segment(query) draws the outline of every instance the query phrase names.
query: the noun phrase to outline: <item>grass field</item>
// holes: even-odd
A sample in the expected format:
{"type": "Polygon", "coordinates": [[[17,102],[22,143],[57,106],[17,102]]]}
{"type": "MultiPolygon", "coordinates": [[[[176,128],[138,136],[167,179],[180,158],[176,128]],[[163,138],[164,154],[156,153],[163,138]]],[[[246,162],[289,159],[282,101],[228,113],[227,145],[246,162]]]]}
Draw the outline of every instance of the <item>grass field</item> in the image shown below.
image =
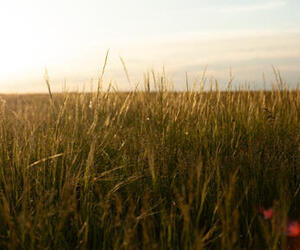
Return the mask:
{"type": "MultiPolygon", "coordinates": [[[[171,92],[162,87],[158,87],[156,92],[151,92],[147,83],[145,90],[126,93],[101,91],[94,93],[67,93],[43,95],[1,95],[0,103],[0,249],[21,249],[286,249],[289,240],[284,229],[288,219],[297,219],[300,213],[300,91],[275,88],[271,91],[201,91],[171,92]],[[264,220],[259,213],[260,209],[272,206],[275,212],[273,220],[264,220]]],[[[165,85],[163,76],[157,86],[165,85]]]]}

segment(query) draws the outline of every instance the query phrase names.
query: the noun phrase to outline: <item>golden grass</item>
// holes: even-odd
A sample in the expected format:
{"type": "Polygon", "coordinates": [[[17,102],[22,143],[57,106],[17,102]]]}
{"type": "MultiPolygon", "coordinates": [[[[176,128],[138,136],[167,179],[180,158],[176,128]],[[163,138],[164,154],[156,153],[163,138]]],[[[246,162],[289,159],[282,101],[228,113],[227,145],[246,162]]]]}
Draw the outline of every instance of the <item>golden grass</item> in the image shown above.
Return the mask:
{"type": "Polygon", "coordinates": [[[299,216],[300,163],[300,92],[283,88],[270,91],[213,91],[203,92],[203,86],[193,85],[201,91],[192,90],[179,93],[167,91],[167,78],[145,74],[145,90],[126,93],[102,92],[102,76],[96,93],[51,93],[49,80],[48,85],[51,104],[47,101],[48,95],[9,95],[1,97],[0,120],[0,248],[16,249],[284,249],[286,238],[279,223],[264,222],[258,213],[259,207],[272,205],[280,211],[281,222],[285,223],[287,217],[299,216]],[[155,82],[158,92],[150,92],[150,85],[155,82]]]}

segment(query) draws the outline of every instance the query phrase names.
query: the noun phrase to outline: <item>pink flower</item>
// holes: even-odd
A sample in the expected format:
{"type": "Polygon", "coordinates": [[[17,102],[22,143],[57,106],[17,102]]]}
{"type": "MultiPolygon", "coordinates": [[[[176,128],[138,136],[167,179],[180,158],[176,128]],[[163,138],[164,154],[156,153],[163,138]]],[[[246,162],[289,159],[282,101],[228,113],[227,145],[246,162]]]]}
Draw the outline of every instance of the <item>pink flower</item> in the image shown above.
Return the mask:
{"type": "Polygon", "coordinates": [[[260,211],[264,219],[267,220],[271,219],[273,215],[273,209],[271,208],[266,209],[262,208],[261,211],[260,211]]]}

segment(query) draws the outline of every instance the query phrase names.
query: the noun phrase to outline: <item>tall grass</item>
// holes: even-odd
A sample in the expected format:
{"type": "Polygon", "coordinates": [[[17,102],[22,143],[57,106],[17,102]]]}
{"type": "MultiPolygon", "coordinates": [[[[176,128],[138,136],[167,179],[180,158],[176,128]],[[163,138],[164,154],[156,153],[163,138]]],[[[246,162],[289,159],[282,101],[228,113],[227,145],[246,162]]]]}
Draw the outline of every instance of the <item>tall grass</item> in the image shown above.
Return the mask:
{"type": "Polygon", "coordinates": [[[145,90],[126,93],[103,92],[100,81],[97,93],[51,93],[49,80],[50,105],[48,95],[9,95],[1,97],[0,122],[0,247],[12,249],[264,249],[285,249],[286,240],[282,227],[286,220],[299,215],[300,199],[300,92],[283,88],[270,91],[205,91],[196,84],[194,90],[179,93],[167,91],[168,83],[166,77],[147,74],[145,78],[145,90]],[[258,215],[259,208],[273,205],[278,210],[279,223],[266,222],[258,215]],[[158,91],[152,93],[149,86],[154,82],[158,91]]]}

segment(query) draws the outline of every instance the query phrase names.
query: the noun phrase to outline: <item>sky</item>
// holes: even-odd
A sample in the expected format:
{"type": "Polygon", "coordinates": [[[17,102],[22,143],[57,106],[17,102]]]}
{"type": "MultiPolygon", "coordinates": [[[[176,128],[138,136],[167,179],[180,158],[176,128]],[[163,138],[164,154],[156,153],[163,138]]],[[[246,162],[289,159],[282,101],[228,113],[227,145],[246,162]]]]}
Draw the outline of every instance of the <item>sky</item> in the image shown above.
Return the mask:
{"type": "Polygon", "coordinates": [[[185,86],[185,73],[192,79],[202,74],[205,67],[208,78],[215,78],[225,85],[231,71],[237,84],[249,83],[261,86],[263,73],[269,82],[273,82],[272,65],[278,68],[288,83],[292,85],[300,82],[300,0],[160,0],[42,0],[2,0],[0,4],[0,92],[5,93],[43,92],[48,91],[43,79],[45,67],[49,73],[53,91],[61,91],[65,85],[71,90],[78,89],[91,85],[100,74],[106,52],[110,50],[105,76],[106,83],[113,82],[119,90],[129,90],[138,82],[142,82],[144,73],[150,71],[161,72],[164,66],[167,75],[174,83],[175,87],[179,89],[185,86]],[[130,84],[126,79],[119,56],[124,59],[131,79],[130,84]]]}

